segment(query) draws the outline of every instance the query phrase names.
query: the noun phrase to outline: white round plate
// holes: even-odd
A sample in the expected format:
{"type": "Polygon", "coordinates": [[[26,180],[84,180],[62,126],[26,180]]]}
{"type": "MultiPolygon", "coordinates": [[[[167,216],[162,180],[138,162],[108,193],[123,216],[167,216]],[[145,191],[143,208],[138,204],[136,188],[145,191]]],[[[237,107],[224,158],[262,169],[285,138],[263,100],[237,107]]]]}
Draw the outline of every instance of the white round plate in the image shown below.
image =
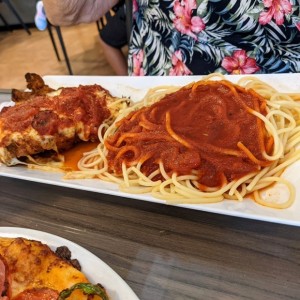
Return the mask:
{"type": "Polygon", "coordinates": [[[0,236],[5,237],[21,237],[33,240],[41,241],[42,243],[46,244],[53,250],[60,246],[67,246],[72,254],[72,258],[77,258],[81,265],[82,271],[92,283],[100,283],[106,288],[111,300],[138,300],[138,298],[132,290],[120,276],[104,262],[96,256],[84,248],[75,243],[61,237],[48,233],[30,229],[14,227],[0,227],[0,236]]]}

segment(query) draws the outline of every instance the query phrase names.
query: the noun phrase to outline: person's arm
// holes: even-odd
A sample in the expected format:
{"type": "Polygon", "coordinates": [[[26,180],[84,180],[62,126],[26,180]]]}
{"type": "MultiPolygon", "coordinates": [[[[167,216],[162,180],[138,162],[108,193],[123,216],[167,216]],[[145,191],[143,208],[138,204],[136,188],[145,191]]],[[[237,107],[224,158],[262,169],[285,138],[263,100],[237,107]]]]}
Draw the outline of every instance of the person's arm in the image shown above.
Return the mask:
{"type": "Polygon", "coordinates": [[[97,20],[119,2],[119,0],[55,0],[43,0],[46,15],[51,24],[61,26],[65,26],[78,24],[83,23],[91,23],[97,20]]]}

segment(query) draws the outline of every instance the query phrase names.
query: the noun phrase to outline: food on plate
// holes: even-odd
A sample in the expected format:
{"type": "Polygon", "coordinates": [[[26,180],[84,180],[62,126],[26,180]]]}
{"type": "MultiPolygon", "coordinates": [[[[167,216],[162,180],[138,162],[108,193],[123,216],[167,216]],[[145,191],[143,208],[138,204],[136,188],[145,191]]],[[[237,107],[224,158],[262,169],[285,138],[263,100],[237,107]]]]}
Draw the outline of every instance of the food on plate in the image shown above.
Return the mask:
{"type": "Polygon", "coordinates": [[[77,87],[63,87],[57,90],[45,85],[41,77],[35,74],[26,74],[28,91],[14,91],[13,98],[16,102],[16,106],[4,108],[0,113],[0,162],[11,165],[25,162],[28,166],[45,165],[49,167],[53,163],[66,171],[75,169],[62,162],[65,156],[61,155],[66,149],[72,148],[72,164],[76,161],[79,171],[68,172],[63,179],[75,179],[96,178],[117,183],[122,191],[133,193],[149,193],[156,198],[163,199],[170,203],[213,203],[229,199],[241,201],[246,198],[254,199],[257,203],[274,208],[286,208],[292,205],[295,198],[295,187],[282,175],[287,168],[300,159],[300,94],[282,93],[253,76],[245,76],[235,84],[219,74],[212,74],[185,86],[161,86],[151,89],[141,101],[133,103],[127,98],[119,98],[111,96],[109,91],[98,85],[81,85],[77,87]],[[80,141],[92,141],[93,150],[87,149],[78,163],[76,144],[80,141]],[[267,192],[276,184],[285,187],[284,195],[267,192]]]}
{"type": "Polygon", "coordinates": [[[40,96],[45,95],[54,91],[56,91],[54,89],[45,84],[43,79],[38,74],[32,73],[27,73],[26,72],[25,77],[27,84],[27,91],[18,90],[16,89],[12,89],[12,101],[17,102],[19,102],[27,100],[35,96],[40,96]]]}
{"type": "Polygon", "coordinates": [[[9,276],[8,267],[6,262],[4,258],[0,254],[0,299],[6,300],[11,298],[11,291],[9,287],[9,276]]]}
{"type": "MultiPolygon", "coordinates": [[[[0,237],[0,299],[7,300],[55,300],[72,299],[81,300],[92,299],[105,300],[109,299],[105,290],[100,284],[92,285],[85,276],[78,268],[78,262],[74,265],[70,259],[70,255],[62,257],[53,251],[46,245],[39,241],[31,240],[24,238],[14,238],[0,237]]],[[[67,247],[63,247],[65,252],[67,247]]]]}
{"type": "Polygon", "coordinates": [[[155,197],[166,200],[170,203],[210,203],[230,199],[243,200],[246,196],[251,197],[260,204],[276,208],[287,208],[293,203],[295,196],[295,188],[281,176],[286,167],[300,159],[300,150],[296,148],[300,141],[300,111],[299,94],[283,94],[254,77],[245,77],[235,85],[218,74],[211,74],[203,79],[171,92],[166,88],[151,89],[142,101],[129,108],[111,125],[104,130],[99,130],[101,144],[96,149],[85,154],[79,163],[80,171],[67,174],[66,178],[87,178],[94,177],[118,183],[123,191],[134,193],[150,193],[155,197]],[[276,182],[282,183],[287,186],[289,192],[286,201],[270,200],[262,195],[264,190],[276,182]]]}
{"type": "Polygon", "coordinates": [[[12,165],[24,162],[33,162],[33,163],[56,160],[59,162],[63,159],[60,155],[62,152],[72,147],[82,141],[98,141],[98,129],[101,124],[105,123],[109,124],[114,120],[120,109],[128,104],[128,99],[114,97],[105,89],[99,85],[81,85],[77,87],[66,87],[54,90],[47,86],[39,75],[31,73],[25,75],[29,92],[13,90],[13,98],[16,102],[14,106],[4,107],[0,113],[0,162],[8,165],[12,165]]]}

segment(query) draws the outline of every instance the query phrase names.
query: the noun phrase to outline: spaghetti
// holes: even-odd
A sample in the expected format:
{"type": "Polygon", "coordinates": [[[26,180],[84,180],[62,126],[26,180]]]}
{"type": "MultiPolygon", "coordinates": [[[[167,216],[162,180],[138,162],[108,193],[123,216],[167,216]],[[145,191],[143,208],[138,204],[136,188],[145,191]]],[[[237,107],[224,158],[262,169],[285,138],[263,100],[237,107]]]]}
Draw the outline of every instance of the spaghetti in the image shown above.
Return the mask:
{"type": "Polygon", "coordinates": [[[285,208],[290,206],[295,198],[294,186],[280,176],[290,164],[300,159],[300,151],[296,148],[300,141],[300,110],[299,95],[278,93],[275,89],[254,77],[245,77],[236,84],[231,83],[219,74],[212,74],[197,82],[184,87],[161,87],[150,90],[143,100],[123,110],[114,123],[109,126],[104,124],[99,127],[99,135],[100,143],[95,150],[85,153],[78,166],[81,171],[67,174],[66,178],[91,178],[95,177],[117,183],[123,191],[133,193],[151,193],[154,197],[166,200],[170,203],[211,203],[229,199],[241,200],[251,194],[257,203],[274,208],[285,208]],[[283,183],[289,189],[289,195],[284,202],[270,201],[262,196],[261,192],[276,182],[283,183]]]}

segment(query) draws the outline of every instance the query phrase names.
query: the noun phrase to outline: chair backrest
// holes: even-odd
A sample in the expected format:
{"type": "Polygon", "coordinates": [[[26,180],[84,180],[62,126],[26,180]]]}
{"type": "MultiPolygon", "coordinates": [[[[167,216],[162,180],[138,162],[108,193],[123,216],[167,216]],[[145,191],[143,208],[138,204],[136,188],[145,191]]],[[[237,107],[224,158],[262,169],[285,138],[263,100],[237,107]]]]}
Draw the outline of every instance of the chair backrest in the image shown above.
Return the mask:
{"type": "MultiPolygon", "coordinates": [[[[125,0],[123,6],[124,4],[125,20],[126,31],[127,39],[128,44],[130,41],[132,26],[132,11],[133,7],[132,0],[125,0]]],[[[112,8],[109,12],[98,20],[96,22],[97,27],[99,32],[106,26],[107,22],[107,14],[110,14],[110,16],[114,16],[115,12],[114,8],[113,10],[112,8]]]]}
{"type": "MultiPolygon", "coordinates": [[[[5,3],[9,10],[12,12],[19,22],[29,35],[31,35],[31,32],[28,27],[23,20],[20,15],[16,8],[14,7],[13,2],[12,4],[10,0],[0,0],[0,3],[5,3]]],[[[4,17],[2,16],[1,20],[5,23],[7,24],[6,20],[2,18],[4,17]]]]}
{"type": "Polygon", "coordinates": [[[125,0],[126,18],[126,23],[127,37],[129,43],[130,41],[131,34],[132,28],[132,15],[133,7],[132,0],[125,0]]]}

